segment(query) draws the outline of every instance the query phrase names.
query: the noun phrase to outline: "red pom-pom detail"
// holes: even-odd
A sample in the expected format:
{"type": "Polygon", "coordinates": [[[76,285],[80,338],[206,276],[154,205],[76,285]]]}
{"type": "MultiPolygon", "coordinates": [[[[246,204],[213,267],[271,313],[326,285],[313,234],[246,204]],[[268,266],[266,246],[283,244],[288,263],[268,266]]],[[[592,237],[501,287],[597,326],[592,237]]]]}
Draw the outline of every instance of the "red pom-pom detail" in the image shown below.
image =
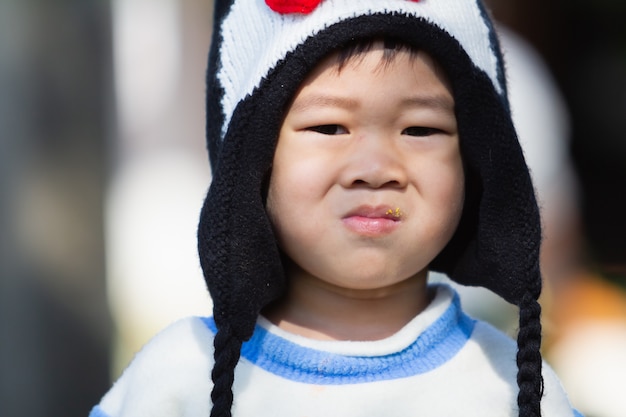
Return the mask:
{"type": "MultiPolygon", "coordinates": [[[[265,3],[274,11],[281,14],[309,14],[320,4],[322,0],[265,0],[265,3]]],[[[418,2],[421,0],[409,0],[414,2],[418,2]]]]}
{"type": "Polygon", "coordinates": [[[274,11],[282,14],[309,14],[320,4],[322,0],[265,0],[266,4],[274,11]]]}

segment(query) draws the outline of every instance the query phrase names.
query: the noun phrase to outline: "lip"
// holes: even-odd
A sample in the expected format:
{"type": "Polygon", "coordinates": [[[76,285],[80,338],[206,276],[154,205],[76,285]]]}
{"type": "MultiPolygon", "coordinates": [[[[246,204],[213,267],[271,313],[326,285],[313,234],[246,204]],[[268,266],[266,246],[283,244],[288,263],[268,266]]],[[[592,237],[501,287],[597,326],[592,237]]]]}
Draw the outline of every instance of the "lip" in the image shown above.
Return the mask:
{"type": "Polygon", "coordinates": [[[349,212],[342,220],[343,224],[351,231],[359,235],[370,237],[384,236],[389,234],[397,229],[401,222],[401,218],[396,214],[397,212],[390,206],[361,206],[349,212]]]}

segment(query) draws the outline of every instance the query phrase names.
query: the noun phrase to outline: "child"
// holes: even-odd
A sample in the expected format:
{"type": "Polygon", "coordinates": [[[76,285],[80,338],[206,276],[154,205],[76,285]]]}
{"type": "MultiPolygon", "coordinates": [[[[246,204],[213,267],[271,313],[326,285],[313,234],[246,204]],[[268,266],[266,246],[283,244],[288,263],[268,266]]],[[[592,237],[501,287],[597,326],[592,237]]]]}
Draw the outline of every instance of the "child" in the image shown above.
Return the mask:
{"type": "Polygon", "coordinates": [[[542,363],[540,352],[539,264],[540,224],[532,186],[509,114],[501,56],[494,30],[481,3],[474,0],[362,0],[282,1],[237,0],[216,2],[216,29],[209,59],[206,130],[214,178],[201,215],[198,240],[201,262],[214,305],[214,317],[182,320],[159,334],[137,356],[114,387],[92,411],[91,417],[144,416],[383,416],[576,416],[553,372],[542,363]],[[461,284],[484,286],[521,308],[518,345],[488,325],[463,314],[456,294],[446,286],[427,286],[427,270],[442,271],[461,284]]]}

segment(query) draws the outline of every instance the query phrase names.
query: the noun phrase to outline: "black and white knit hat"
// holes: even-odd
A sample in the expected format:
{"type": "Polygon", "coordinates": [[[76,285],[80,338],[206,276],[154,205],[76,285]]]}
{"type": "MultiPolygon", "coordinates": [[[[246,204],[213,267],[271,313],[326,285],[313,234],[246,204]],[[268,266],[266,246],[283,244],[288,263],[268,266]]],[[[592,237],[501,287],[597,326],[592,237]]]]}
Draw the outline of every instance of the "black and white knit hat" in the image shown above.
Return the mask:
{"type": "Polygon", "coordinates": [[[218,330],[215,339],[215,363],[213,371],[212,416],[230,416],[233,397],[232,385],[242,343],[250,338],[260,311],[285,292],[285,278],[279,249],[265,210],[266,189],[281,121],[290,101],[307,74],[330,52],[365,39],[392,39],[428,52],[444,69],[452,86],[466,181],[466,200],[460,226],[448,245],[429,267],[444,273],[460,284],[486,287],[520,308],[518,347],[519,416],[539,416],[542,391],[540,343],[541,335],[539,296],[541,289],[539,258],[541,227],[532,184],[514,129],[508,105],[502,57],[493,25],[481,0],[215,0],[214,31],[207,72],[207,137],[213,180],[202,211],[198,235],[201,264],[214,304],[214,317],[218,330]]]}

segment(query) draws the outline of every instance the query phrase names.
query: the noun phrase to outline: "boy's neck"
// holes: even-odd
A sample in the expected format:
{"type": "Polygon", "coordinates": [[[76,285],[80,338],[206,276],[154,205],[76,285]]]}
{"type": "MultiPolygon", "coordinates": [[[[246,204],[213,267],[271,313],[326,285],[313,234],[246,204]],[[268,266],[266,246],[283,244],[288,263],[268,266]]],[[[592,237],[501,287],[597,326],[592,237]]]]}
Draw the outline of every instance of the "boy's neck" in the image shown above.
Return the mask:
{"type": "Polygon", "coordinates": [[[426,271],[422,271],[414,276],[392,286],[379,289],[365,290],[353,290],[334,286],[302,273],[290,274],[289,279],[290,284],[286,295],[263,313],[267,319],[282,329],[304,337],[320,340],[340,340],[363,341],[379,340],[392,336],[427,307],[432,298],[426,284],[426,271]]]}

